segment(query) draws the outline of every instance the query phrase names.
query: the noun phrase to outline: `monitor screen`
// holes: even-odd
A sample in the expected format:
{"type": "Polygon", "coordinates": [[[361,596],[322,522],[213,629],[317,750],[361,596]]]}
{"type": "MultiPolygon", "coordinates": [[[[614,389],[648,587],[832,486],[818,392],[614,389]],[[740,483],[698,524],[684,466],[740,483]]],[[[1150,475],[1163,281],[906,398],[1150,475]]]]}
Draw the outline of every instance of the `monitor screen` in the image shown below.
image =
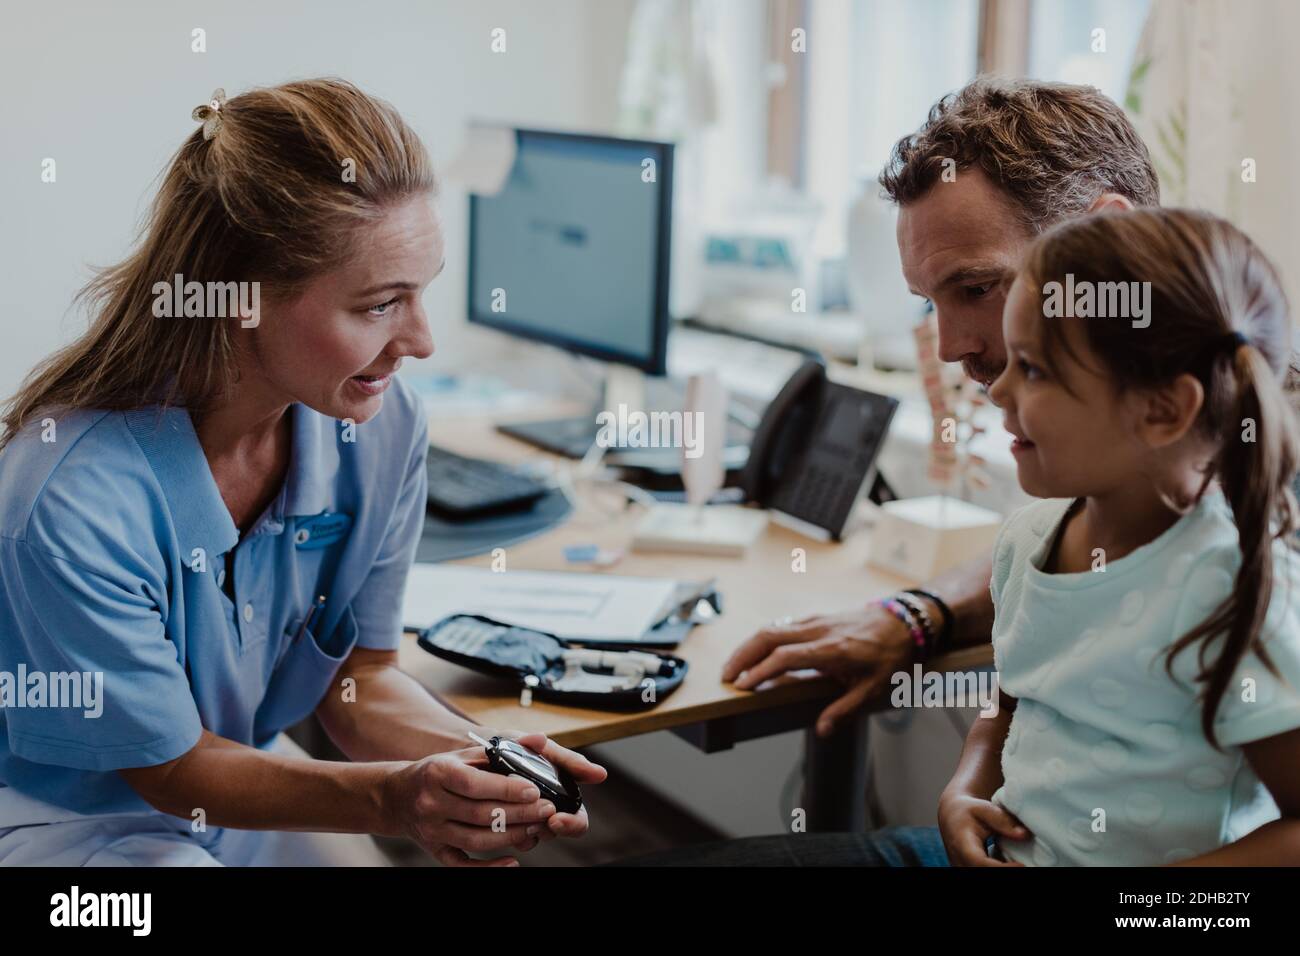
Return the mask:
{"type": "Polygon", "coordinates": [[[653,374],[664,373],[666,346],[672,146],[666,144],[519,129],[516,161],[502,189],[493,196],[471,196],[469,320],[601,359],[636,367],[653,374]]]}

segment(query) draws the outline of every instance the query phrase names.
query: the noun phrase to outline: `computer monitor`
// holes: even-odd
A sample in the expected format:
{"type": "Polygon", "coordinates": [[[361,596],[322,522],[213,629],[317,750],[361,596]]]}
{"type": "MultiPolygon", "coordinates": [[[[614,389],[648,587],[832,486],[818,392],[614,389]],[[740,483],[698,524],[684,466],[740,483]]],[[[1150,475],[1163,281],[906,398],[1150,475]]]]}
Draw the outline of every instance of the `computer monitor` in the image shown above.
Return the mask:
{"type": "Polygon", "coordinates": [[[666,374],[673,146],[666,143],[523,129],[517,131],[517,157],[502,189],[493,196],[470,196],[468,321],[658,376],[666,374]]]}

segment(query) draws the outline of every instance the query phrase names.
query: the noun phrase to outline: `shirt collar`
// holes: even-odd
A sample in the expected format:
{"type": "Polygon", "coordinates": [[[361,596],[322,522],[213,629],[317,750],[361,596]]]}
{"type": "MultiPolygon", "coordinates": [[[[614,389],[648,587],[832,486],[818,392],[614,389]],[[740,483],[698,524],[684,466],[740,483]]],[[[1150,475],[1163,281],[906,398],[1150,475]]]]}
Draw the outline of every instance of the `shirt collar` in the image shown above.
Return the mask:
{"type": "Polygon", "coordinates": [[[333,486],[340,464],[339,450],[335,438],[335,422],[300,403],[292,405],[293,420],[291,457],[283,499],[285,516],[317,515],[326,510],[331,502],[330,490],[333,486]]]}
{"type": "Polygon", "coordinates": [[[153,406],[124,412],[126,423],[154,472],[166,500],[178,541],[187,560],[194,548],[201,548],[212,558],[228,551],[238,542],[239,533],[219,492],[187,410],[176,406],[164,408],[153,406]]]}
{"type": "MultiPolygon", "coordinates": [[[[155,474],[166,499],[178,539],[187,556],[197,547],[214,556],[226,553],[238,543],[240,536],[214,480],[187,409],[172,406],[164,409],[154,406],[125,412],[126,422],[155,474]]],[[[326,436],[333,437],[333,422],[298,402],[291,406],[292,423],[291,454],[284,487],[268,509],[268,517],[276,527],[265,530],[282,530],[283,516],[316,515],[326,510],[330,503],[329,492],[340,464],[337,442],[326,440],[326,436]]]]}

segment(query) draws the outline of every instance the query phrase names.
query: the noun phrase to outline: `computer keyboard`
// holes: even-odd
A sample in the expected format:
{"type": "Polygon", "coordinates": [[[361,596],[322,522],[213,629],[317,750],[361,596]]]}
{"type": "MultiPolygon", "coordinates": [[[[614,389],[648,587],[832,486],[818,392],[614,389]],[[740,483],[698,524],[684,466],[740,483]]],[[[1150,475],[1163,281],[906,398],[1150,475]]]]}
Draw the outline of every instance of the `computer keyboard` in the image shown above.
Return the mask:
{"type": "Polygon", "coordinates": [[[508,465],[463,456],[437,446],[430,446],[427,461],[429,507],[437,513],[450,518],[467,519],[529,507],[548,492],[548,486],[542,481],[527,475],[508,465]]]}

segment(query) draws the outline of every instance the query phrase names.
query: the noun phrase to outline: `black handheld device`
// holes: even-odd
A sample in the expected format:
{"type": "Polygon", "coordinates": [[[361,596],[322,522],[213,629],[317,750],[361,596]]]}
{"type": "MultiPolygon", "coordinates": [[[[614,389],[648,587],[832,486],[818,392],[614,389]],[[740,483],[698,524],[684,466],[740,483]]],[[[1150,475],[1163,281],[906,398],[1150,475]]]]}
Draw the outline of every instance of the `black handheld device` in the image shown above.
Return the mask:
{"type": "Polygon", "coordinates": [[[552,801],[558,812],[575,813],[582,807],[581,791],[576,781],[567,771],[557,767],[547,759],[513,740],[496,736],[487,741],[471,732],[470,737],[485,748],[490,770],[503,775],[518,774],[537,786],[542,798],[552,801]]]}

